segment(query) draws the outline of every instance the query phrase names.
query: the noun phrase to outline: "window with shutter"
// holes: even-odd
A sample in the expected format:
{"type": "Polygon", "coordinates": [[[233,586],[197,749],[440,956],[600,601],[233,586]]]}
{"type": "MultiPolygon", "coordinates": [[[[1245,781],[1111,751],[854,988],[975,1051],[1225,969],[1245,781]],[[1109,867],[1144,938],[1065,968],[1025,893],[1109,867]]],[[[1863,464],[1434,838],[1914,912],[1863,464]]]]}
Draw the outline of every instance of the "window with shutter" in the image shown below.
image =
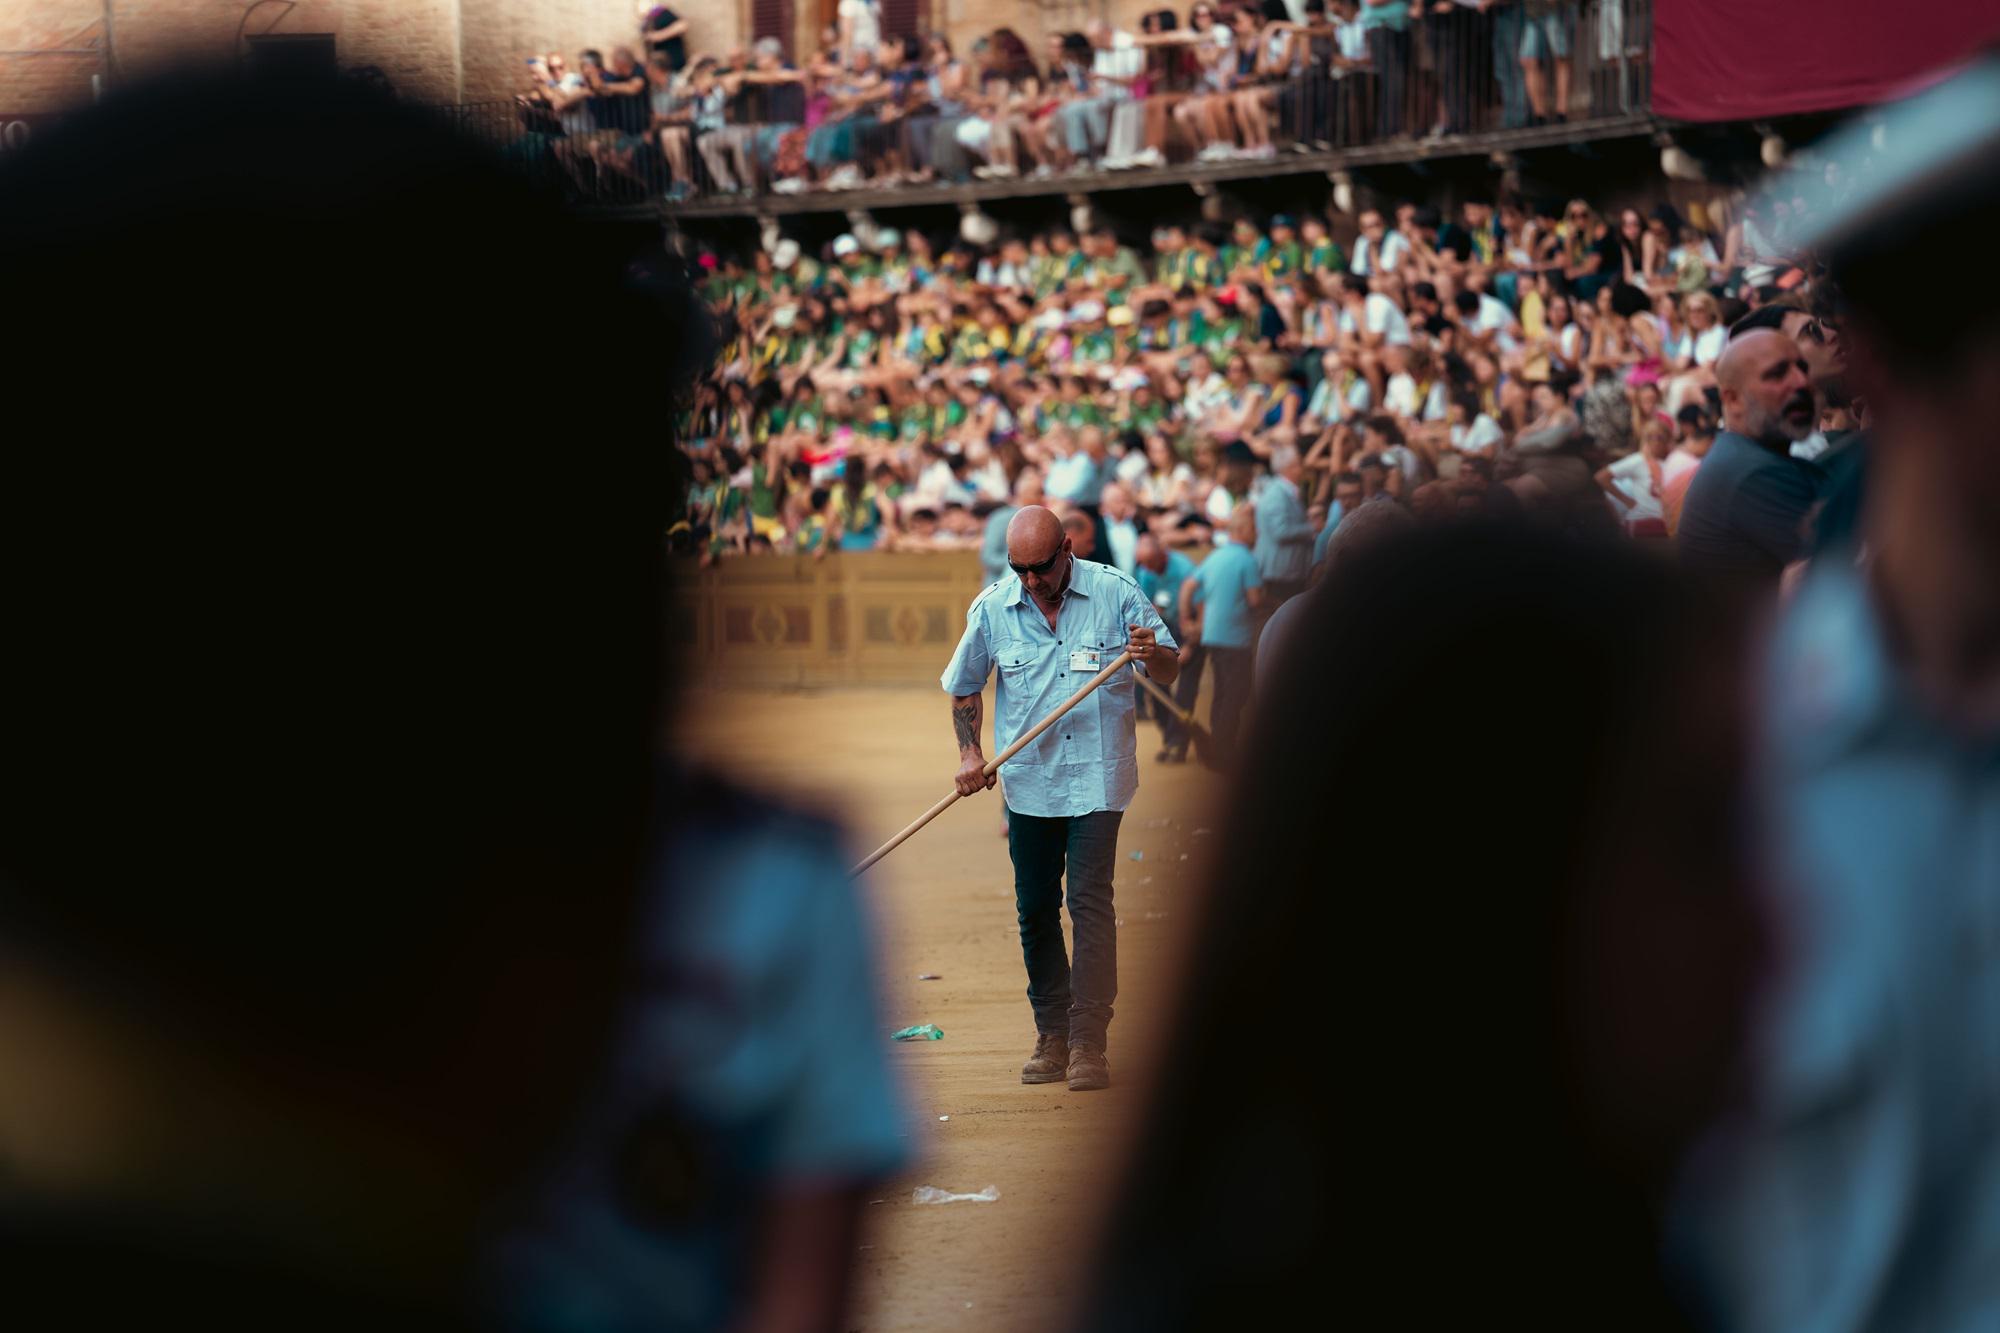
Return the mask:
{"type": "Polygon", "coordinates": [[[794,0],[752,0],[752,40],[774,37],[783,43],[788,59],[793,57],[795,22],[794,0]]]}
{"type": "Polygon", "coordinates": [[[929,29],[929,5],[927,0],[882,0],[881,8],[882,30],[886,36],[924,35],[929,29]]]}

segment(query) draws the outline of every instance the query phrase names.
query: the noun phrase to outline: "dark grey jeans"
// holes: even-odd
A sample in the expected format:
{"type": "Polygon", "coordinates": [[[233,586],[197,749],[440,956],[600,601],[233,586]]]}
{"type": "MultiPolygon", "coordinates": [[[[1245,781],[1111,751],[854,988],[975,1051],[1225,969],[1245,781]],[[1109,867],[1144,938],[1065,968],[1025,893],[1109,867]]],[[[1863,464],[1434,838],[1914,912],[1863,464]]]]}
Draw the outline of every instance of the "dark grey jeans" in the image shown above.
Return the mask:
{"type": "Polygon", "coordinates": [[[1117,949],[1113,888],[1117,835],[1123,812],[1101,811],[1074,817],[1036,817],[1009,811],[1009,846],[1014,868],[1019,929],[1029,982],[1027,991],[1038,1033],[1066,1037],[1069,1042],[1104,1046],[1117,990],[1117,949]],[[1060,915],[1067,866],[1068,904],[1075,942],[1074,966],[1067,953],[1060,915]]]}

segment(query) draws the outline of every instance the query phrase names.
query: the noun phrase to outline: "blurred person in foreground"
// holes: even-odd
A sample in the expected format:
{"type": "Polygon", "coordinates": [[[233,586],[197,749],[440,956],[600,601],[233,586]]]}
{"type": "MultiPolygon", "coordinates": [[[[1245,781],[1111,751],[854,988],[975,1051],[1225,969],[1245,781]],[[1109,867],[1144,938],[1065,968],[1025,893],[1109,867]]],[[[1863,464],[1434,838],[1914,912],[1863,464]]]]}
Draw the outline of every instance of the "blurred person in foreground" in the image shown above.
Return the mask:
{"type": "MultiPolygon", "coordinates": [[[[1782,610],[1767,653],[1765,739],[1774,820],[1771,857],[1784,893],[1786,964],[1761,1016],[1750,1104],[1691,1171],[1678,1235],[1690,1275],[1721,1329],[1963,1333],[2000,1327],[2000,689],[2000,274],[1975,265],[1944,304],[1926,294],[1935,255],[1961,252],[2000,229],[2000,63],[1990,58],[1882,116],[1895,157],[1877,160],[1851,198],[1818,210],[1806,243],[1825,256],[1843,300],[1844,379],[1870,409],[1867,475],[1856,532],[1809,563],[1782,610]]],[[[1828,142],[1831,160],[1863,162],[1874,125],[1858,124],[1828,142]]]]}
{"type": "Polygon", "coordinates": [[[1306,1308],[1331,1326],[1473,1328],[1524,1316],[1535,1328],[1632,1330],[1689,1327],[1657,1267],[1657,1201],[1689,1140],[1723,1103],[1766,944],[1738,848],[1744,739],[1729,606],[1633,548],[1480,523],[1387,535],[1343,556],[1303,608],[1250,732],[1172,1031],[1177,1035],[1099,1255],[1083,1328],[1156,1330],[1280,1326],[1306,1308]],[[1479,663],[1483,691],[1527,706],[1461,709],[1465,664],[1479,663]],[[1455,804],[1447,837],[1429,801],[1447,754],[1455,804]],[[1256,912],[1226,890],[1257,885],[1256,912]],[[1257,1071],[1254,1079],[1214,1077],[1217,1067],[1257,1071]]]}
{"type": "Polygon", "coordinates": [[[1339,563],[1386,540],[1392,540],[1407,533],[1418,522],[1409,509],[1385,497],[1374,502],[1358,504],[1332,534],[1318,570],[1322,582],[1275,610],[1258,634],[1253,685],[1259,693],[1267,691],[1281,661],[1290,650],[1290,641],[1310,602],[1339,563]]]}
{"type": "MultiPolygon", "coordinates": [[[[599,332],[598,369],[675,397],[708,354],[689,283],[623,233],[582,226],[427,114],[341,82],[188,79],[121,90],[8,161],[0,185],[0,284],[44,316],[13,362],[52,401],[89,402],[98,446],[10,452],[0,527],[12,648],[0,687],[0,926],[0,1272],[12,1318],[87,1326],[187,1315],[207,1327],[707,1327],[736,1316],[763,1327],[834,1323],[850,1237],[819,1199],[852,1178],[793,1148],[833,1111],[875,1131],[862,1171],[885,1156],[869,1099],[826,1095],[811,1058],[756,1052],[766,1087],[689,1112],[729,1049],[706,1016],[747,969],[684,926],[713,916],[689,878],[793,874],[816,838],[662,770],[664,537],[684,484],[673,448],[525,449],[575,432],[567,408],[491,380],[491,351],[450,331],[513,327],[523,292],[560,292],[571,317],[599,332]],[[598,1271],[550,1277],[518,1239],[539,1224],[598,1271]],[[382,425],[417,413],[452,421],[453,435],[390,443],[382,425]],[[808,1207],[771,1216],[795,1159],[805,1158],[808,1207]],[[202,421],[200,450],[157,445],[159,420],[202,421]],[[740,826],[767,851],[758,865],[716,850],[740,826]],[[383,293],[438,318],[380,318],[383,293]],[[803,1135],[765,1128],[780,1113],[808,1123],[803,1135]]],[[[855,988],[831,961],[800,986],[818,1023],[778,1038],[852,1051],[826,1037],[855,988]]],[[[822,910],[797,925],[836,961],[850,942],[822,910]]]]}

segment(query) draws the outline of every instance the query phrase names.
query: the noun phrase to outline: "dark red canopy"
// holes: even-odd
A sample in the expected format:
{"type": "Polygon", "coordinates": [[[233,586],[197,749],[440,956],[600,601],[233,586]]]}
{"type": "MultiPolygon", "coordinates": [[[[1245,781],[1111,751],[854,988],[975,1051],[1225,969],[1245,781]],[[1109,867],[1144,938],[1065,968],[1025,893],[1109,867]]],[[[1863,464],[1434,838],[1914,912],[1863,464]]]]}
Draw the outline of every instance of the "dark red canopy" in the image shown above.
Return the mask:
{"type": "Polygon", "coordinates": [[[1653,113],[1668,120],[1707,121],[1754,119],[1846,108],[1891,100],[1924,86],[2000,35],[2000,0],[1654,0],[1653,113]]]}

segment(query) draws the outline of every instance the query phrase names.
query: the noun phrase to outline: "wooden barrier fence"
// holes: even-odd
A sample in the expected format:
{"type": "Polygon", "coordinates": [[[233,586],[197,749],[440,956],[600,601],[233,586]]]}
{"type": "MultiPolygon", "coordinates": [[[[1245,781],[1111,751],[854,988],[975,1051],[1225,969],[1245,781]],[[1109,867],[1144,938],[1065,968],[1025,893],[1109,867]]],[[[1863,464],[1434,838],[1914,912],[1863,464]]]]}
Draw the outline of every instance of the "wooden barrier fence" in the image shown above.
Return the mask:
{"type": "Polygon", "coordinates": [[[689,680],[719,686],[788,687],[860,684],[936,684],[963,631],[967,607],[984,585],[976,551],[920,553],[836,552],[819,561],[806,556],[770,555],[728,558],[705,570],[690,561],[677,567],[677,635],[689,680]]]}

